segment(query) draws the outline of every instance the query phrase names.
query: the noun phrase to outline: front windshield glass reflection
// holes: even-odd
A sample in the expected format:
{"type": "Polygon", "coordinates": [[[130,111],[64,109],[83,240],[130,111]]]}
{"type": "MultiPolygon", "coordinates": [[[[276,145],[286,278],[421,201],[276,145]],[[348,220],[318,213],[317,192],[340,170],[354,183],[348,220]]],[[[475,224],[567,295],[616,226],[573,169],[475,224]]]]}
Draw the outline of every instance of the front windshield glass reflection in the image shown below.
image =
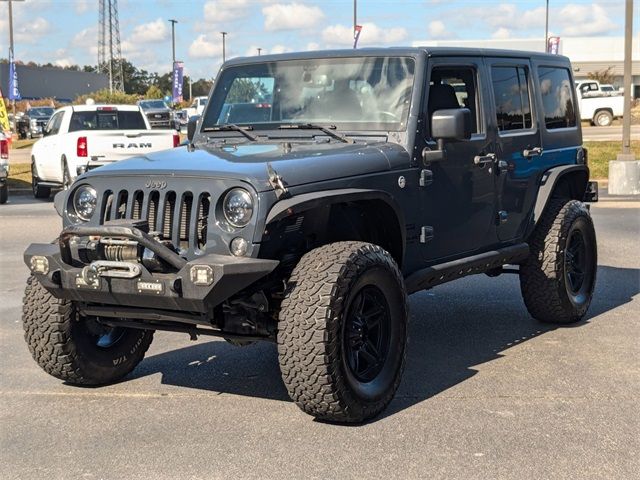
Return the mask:
{"type": "Polygon", "coordinates": [[[415,64],[413,58],[397,57],[361,57],[302,60],[292,60],[234,66],[223,71],[216,87],[203,121],[203,129],[225,124],[243,124],[265,129],[287,124],[329,124],[351,130],[375,130],[398,131],[405,129],[411,101],[415,64]]]}

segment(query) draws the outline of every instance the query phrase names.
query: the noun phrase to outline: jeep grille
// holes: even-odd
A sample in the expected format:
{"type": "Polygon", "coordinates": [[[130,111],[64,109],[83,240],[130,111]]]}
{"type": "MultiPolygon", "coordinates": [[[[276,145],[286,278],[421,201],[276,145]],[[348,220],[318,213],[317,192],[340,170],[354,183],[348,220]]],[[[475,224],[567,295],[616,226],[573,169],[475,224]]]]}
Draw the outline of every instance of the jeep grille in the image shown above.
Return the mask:
{"type": "Polygon", "coordinates": [[[154,190],[149,192],[138,190],[131,194],[126,190],[114,191],[106,190],[102,198],[100,213],[101,224],[109,220],[122,219],[143,219],[148,221],[150,232],[157,232],[162,240],[168,240],[183,253],[191,252],[197,250],[203,251],[206,246],[208,219],[211,208],[211,195],[207,192],[196,194],[190,191],[183,192],[154,190]]]}

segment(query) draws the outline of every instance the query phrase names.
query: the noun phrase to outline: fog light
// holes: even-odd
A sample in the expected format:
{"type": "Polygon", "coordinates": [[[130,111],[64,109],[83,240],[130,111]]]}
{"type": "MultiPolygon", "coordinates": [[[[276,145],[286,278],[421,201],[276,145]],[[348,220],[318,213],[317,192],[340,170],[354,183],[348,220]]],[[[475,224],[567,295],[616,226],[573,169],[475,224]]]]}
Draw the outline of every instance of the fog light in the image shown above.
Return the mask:
{"type": "Polygon", "coordinates": [[[33,256],[30,260],[30,267],[32,272],[40,274],[47,274],[49,271],[49,263],[47,258],[43,256],[33,256]]]}
{"type": "Polygon", "coordinates": [[[213,284],[214,279],[214,275],[213,268],[207,265],[193,265],[190,270],[190,275],[191,281],[194,285],[201,286],[209,286],[213,284]]]}
{"type": "Polygon", "coordinates": [[[231,241],[230,246],[230,250],[233,256],[245,256],[248,250],[248,241],[241,237],[236,237],[231,241]]]}

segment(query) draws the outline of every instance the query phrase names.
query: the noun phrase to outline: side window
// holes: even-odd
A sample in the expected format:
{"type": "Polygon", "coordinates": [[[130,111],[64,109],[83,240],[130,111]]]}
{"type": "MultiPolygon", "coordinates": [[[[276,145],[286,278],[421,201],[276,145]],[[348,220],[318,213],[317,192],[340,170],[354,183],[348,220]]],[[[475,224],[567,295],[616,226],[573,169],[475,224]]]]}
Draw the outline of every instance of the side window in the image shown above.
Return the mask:
{"type": "Polygon", "coordinates": [[[494,66],[491,70],[497,120],[498,131],[506,131],[528,129],[532,127],[532,117],[530,103],[530,95],[527,68],[518,66],[494,66]]]}
{"type": "Polygon", "coordinates": [[[472,124],[472,133],[479,133],[482,123],[480,120],[480,113],[478,100],[477,77],[476,71],[470,67],[437,67],[432,70],[429,89],[428,110],[428,115],[429,121],[435,111],[443,109],[468,108],[471,112],[472,124]]]}
{"type": "Polygon", "coordinates": [[[552,67],[541,67],[537,69],[544,112],[545,124],[548,130],[560,128],[576,127],[576,114],[574,105],[573,90],[570,75],[568,70],[564,68],[552,67]]]}
{"type": "Polygon", "coordinates": [[[56,135],[59,131],[63,118],[64,112],[58,112],[51,117],[45,129],[45,135],[56,135]]]}

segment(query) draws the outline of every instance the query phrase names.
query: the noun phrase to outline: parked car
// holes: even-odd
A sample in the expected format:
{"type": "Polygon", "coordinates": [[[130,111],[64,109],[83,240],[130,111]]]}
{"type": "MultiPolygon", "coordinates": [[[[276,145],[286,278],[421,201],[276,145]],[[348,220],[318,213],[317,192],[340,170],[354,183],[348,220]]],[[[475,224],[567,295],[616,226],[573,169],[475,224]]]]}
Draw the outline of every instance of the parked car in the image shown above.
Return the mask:
{"type": "Polygon", "coordinates": [[[141,100],[136,103],[143,110],[148,120],[151,128],[168,129],[176,129],[174,120],[173,111],[163,100],[141,100]]]}
{"type": "MultiPolygon", "coordinates": [[[[35,360],[46,371],[72,385],[104,385],[121,380],[142,360],[157,330],[223,337],[237,347],[260,341],[276,342],[282,378],[291,397],[302,410],[325,421],[361,422],[382,412],[399,386],[407,354],[408,295],[473,274],[518,274],[525,307],[536,320],[557,324],[572,324],[584,318],[593,296],[597,263],[596,237],[587,202],[597,200],[597,185],[590,181],[570,63],[564,56],[497,50],[418,47],[312,52],[233,59],[223,65],[201,119],[188,125],[188,147],[133,158],[83,174],[69,191],[56,196],[55,204],[64,224],[57,241],[30,245],[23,256],[30,271],[23,307],[24,336],[35,360]],[[259,122],[247,104],[274,91],[273,101],[260,109],[259,122]],[[237,105],[233,124],[220,119],[225,105],[237,105]]],[[[500,301],[504,294],[497,285],[491,301],[500,301]]]]}
{"type": "Polygon", "coordinates": [[[56,111],[45,128],[44,137],[33,145],[31,155],[32,183],[33,193],[36,198],[45,198],[49,196],[52,188],[68,188],[76,177],[90,170],[136,155],[149,153],[176,147],[180,142],[179,136],[174,130],[151,130],[147,118],[138,106],[120,105],[85,105],[64,107],[56,111]]]}
{"type": "Polygon", "coordinates": [[[0,132],[0,204],[6,203],[8,199],[8,187],[7,182],[10,168],[9,165],[9,140],[1,130],[0,132]]]}
{"type": "Polygon", "coordinates": [[[594,126],[609,126],[615,118],[622,117],[624,109],[624,99],[623,95],[613,96],[606,91],[602,91],[602,86],[596,81],[576,82],[576,88],[578,99],[581,120],[590,120],[594,126]]]}
{"type": "Polygon", "coordinates": [[[42,135],[45,127],[52,115],[55,109],[52,107],[31,107],[24,114],[16,119],[16,124],[17,132],[20,138],[31,138],[42,135]]]}
{"type": "Polygon", "coordinates": [[[194,98],[191,104],[187,109],[187,115],[189,118],[193,116],[200,115],[202,114],[206,106],[208,97],[204,96],[194,97],[194,98]]]}

